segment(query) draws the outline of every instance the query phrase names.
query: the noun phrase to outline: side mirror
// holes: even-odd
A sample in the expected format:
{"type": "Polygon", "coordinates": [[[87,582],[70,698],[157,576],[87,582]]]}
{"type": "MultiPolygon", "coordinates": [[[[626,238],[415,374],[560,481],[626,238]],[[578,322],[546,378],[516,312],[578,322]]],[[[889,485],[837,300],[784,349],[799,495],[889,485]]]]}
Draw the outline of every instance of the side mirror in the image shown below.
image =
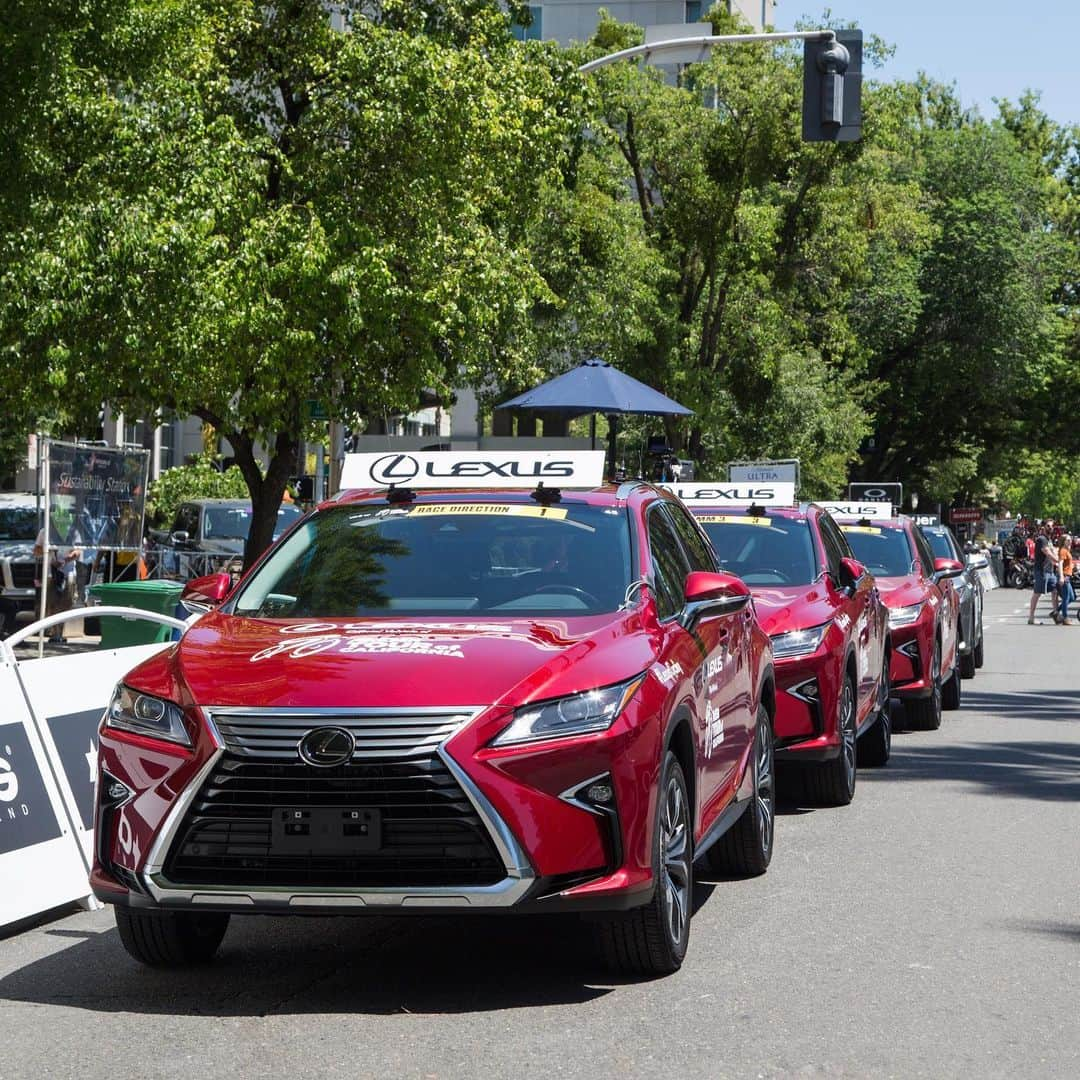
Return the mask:
{"type": "Polygon", "coordinates": [[[968,565],[977,570],[985,569],[989,566],[989,562],[986,556],[981,554],[976,554],[968,558],[968,565]]]}
{"type": "Polygon", "coordinates": [[[189,543],[190,537],[189,532],[182,530],[171,532],[170,537],[170,542],[175,545],[178,546],[189,543]]]}
{"type": "Polygon", "coordinates": [[[179,601],[187,611],[193,614],[203,613],[217,607],[228,595],[232,587],[231,575],[224,573],[216,573],[193,579],[185,585],[179,601]]]}
{"type": "Polygon", "coordinates": [[[695,571],[688,574],[684,587],[684,612],[682,621],[686,626],[702,616],[730,614],[743,609],[751,600],[751,592],[742,579],[732,574],[695,571]]]}
{"type": "Polygon", "coordinates": [[[857,583],[866,573],[866,569],[862,563],[853,558],[844,557],[839,562],[839,587],[846,589],[853,589],[857,583]]]}
{"type": "Polygon", "coordinates": [[[950,578],[954,578],[963,574],[965,568],[963,563],[951,558],[938,558],[934,560],[934,572],[933,577],[935,581],[939,581],[950,578]]]}

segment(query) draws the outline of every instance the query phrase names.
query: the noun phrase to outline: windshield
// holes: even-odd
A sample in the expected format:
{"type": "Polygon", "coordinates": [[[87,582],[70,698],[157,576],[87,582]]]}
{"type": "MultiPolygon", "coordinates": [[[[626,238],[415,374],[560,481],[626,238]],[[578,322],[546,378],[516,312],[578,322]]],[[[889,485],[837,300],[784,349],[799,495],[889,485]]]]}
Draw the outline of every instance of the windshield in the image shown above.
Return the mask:
{"type": "Polygon", "coordinates": [[[0,541],[34,541],[38,532],[36,511],[31,508],[2,508],[0,512],[0,541]]]}
{"type": "Polygon", "coordinates": [[[709,537],[724,571],[738,575],[749,585],[809,584],[816,578],[818,571],[809,525],[804,518],[770,517],[754,517],[704,512],[696,515],[709,537]]]}
{"type": "MultiPolygon", "coordinates": [[[[203,539],[246,540],[251,527],[252,513],[251,507],[207,507],[204,518],[203,539]]],[[[284,505],[279,508],[273,536],[277,539],[294,520],[302,515],[302,511],[291,505],[284,505]]]]}
{"type": "Polygon", "coordinates": [[[274,618],[341,618],[387,614],[436,615],[489,612],[523,615],[583,615],[613,612],[622,604],[630,579],[630,537],[624,510],[569,504],[550,507],[504,502],[470,503],[419,503],[409,506],[335,507],[316,514],[296,529],[254,574],[235,602],[235,613],[274,618]]]}
{"type": "Polygon", "coordinates": [[[936,558],[945,558],[954,559],[956,557],[946,535],[940,531],[935,531],[923,530],[923,534],[930,546],[933,554],[936,558]]]}
{"type": "Polygon", "coordinates": [[[842,529],[855,556],[875,576],[905,576],[911,572],[914,556],[908,536],[903,528],[894,527],[843,525],[842,529]]]}

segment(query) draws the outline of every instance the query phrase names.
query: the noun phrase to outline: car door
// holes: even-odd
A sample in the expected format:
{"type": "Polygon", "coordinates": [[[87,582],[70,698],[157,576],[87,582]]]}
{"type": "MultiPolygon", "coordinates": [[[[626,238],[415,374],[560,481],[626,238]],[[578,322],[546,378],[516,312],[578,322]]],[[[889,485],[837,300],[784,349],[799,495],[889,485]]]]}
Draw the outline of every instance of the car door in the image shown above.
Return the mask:
{"type": "Polygon", "coordinates": [[[957,647],[959,628],[959,598],[952,579],[935,580],[934,555],[927,540],[919,529],[912,526],[910,530],[918,559],[922,567],[927,589],[936,593],[939,598],[939,614],[942,637],[942,668],[943,678],[948,675],[957,661],[957,647]]]}
{"type": "Polygon", "coordinates": [[[876,700],[877,684],[883,661],[874,625],[875,612],[874,605],[876,587],[871,574],[865,573],[851,589],[840,588],[840,559],[854,558],[849,545],[839,529],[827,514],[819,514],[818,523],[826,556],[832,594],[837,605],[837,616],[847,621],[851,641],[853,642],[857,676],[857,715],[861,719],[876,700]]]}
{"type": "Polygon", "coordinates": [[[698,527],[679,506],[655,503],[649,513],[649,539],[654,571],[674,600],[661,617],[685,679],[684,694],[691,705],[697,748],[697,785],[700,828],[704,831],[726,804],[737,780],[737,768],[748,744],[750,668],[748,661],[748,635],[742,612],[725,616],[703,616],[686,629],[677,618],[682,610],[686,575],[692,570],[717,571],[717,564],[698,527]]]}

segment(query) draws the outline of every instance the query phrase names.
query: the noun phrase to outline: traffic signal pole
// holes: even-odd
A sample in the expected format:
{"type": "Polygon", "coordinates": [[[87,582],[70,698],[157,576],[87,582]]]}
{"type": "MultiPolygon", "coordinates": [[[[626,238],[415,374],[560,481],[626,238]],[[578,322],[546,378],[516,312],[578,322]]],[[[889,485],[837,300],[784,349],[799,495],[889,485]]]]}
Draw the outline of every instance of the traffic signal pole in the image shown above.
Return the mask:
{"type": "Polygon", "coordinates": [[[862,30],[813,30],[803,31],[694,36],[649,43],[611,53],[581,65],[577,71],[585,74],[624,60],[640,60],[663,63],[666,55],[678,54],[668,62],[694,63],[703,61],[713,48],[725,45],[777,43],[787,41],[804,41],[803,141],[855,141],[861,135],[861,92],[862,30]],[[698,53],[694,60],[685,58],[696,49],[698,53]]]}

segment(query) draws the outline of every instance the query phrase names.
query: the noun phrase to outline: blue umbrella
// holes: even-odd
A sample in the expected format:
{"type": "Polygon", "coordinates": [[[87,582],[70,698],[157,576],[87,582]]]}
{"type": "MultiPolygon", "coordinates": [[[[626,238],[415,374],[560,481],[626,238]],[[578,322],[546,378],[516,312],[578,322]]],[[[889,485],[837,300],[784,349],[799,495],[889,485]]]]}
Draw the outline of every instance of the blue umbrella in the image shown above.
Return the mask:
{"type": "Polygon", "coordinates": [[[524,409],[556,413],[570,418],[592,413],[666,415],[685,416],[692,415],[692,411],[643,383],[624,373],[598,358],[591,358],[575,368],[495,407],[499,409],[524,409]]]}

